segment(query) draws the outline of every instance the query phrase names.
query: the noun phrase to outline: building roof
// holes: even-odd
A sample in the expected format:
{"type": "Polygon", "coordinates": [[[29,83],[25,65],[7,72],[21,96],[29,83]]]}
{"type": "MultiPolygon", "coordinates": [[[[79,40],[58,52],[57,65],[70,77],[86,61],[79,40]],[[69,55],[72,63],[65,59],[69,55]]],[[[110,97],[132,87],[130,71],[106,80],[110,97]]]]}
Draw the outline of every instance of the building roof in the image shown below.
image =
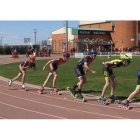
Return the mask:
{"type": "Polygon", "coordinates": [[[83,28],[73,27],[71,28],[72,30],[72,35],[78,35],[78,31],[98,31],[111,32],[113,30],[109,30],[98,28],[83,28]]]}
{"type": "Polygon", "coordinates": [[[88,21],[84,20],[85,21],[80,21],[80,25],[86,25],[93,24],[97,24],[101,23],[99,24],[106,23],[112,22],[112,26],[115,26],[115,21],[113,20],[92,20],[88,21]]]}

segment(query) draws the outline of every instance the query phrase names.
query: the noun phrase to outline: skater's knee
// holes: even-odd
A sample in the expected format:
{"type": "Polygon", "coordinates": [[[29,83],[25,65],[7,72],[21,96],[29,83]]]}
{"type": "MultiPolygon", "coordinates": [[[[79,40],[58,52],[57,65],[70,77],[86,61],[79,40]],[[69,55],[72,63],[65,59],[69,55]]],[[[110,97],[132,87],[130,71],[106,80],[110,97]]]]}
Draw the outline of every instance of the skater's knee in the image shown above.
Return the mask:
{"type": "Polygon", "coordinates": [[[110,83],[106,83],[105,85],[106,87],[110,86],[110,83]]]}
{"type": "Polygon", "coordinates": [[[23,73],[24,78],[26,75],[26,73],[23,73]]]}
{"type": "Polygon", "coordinates": [[[59,76],[56,74],[53,76],[56,78],[59,76]]]}
{"type": "Polygon", "coordinates": [[[140,92],[140,88],[136,88],[135,92],[136,90],[136,93],[139,93],[140,92]]]}
{"type": "Polygon", "coordinates": [[[117,80],[113,81],[113,84],[116,85],[117,84],[117,80]]]}

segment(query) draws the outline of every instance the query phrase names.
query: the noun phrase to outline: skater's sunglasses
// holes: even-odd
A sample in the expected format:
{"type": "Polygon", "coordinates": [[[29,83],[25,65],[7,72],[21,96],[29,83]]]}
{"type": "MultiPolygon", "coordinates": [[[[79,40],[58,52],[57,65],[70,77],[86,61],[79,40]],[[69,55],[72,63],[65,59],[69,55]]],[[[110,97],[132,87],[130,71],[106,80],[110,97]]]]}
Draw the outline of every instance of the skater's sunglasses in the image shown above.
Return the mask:
{"type": "Polygon", "coordinates": [[[35,61],[35,59],[29,59],[32,60],[34,63],[35,61]]]}

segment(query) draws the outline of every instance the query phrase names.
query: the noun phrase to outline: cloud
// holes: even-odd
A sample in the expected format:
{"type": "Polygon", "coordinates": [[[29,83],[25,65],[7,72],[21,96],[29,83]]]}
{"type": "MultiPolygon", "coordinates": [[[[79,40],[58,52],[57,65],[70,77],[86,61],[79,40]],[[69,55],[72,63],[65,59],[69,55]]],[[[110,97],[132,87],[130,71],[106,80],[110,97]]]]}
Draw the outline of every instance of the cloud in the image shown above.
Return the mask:
{"type": "Polygon", "coordinates": [[[0,34],[4,34],[4,32],[0,32],[0,34]]]}
{"type": "Polygon", "coordinates": [[[12,36],[11,38],[16,39],[20,38],[17,36],[12,36]]]}

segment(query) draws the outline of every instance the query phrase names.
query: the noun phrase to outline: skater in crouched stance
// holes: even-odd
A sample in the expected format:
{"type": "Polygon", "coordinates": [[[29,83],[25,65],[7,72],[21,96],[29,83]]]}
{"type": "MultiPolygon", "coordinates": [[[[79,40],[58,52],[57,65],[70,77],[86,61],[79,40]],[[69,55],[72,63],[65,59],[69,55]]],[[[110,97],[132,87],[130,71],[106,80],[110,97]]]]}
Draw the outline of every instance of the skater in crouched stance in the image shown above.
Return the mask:
{"type": "Polygon", "coordinates": [[[50,71],[50,72],[42,87],[38,90],[39,94],[42,94],[45,86],[46,86],[52,76],[54,76],[53,83],[53,88],[51,94],[59,94],[57,89],[55,88],[56,84],[57,76],[58,78],[57,69],[58,65],[60,65],[68,61],[68,58],[71,56],[67,53],[63,53],[63,57],[60,57],[56,59],[48,61],[48,63],[45,63],[47,64],[43,67],[43,71],[45,71],[47,66],[49,65],[50,71]]]}
{"type": "Polygon", "coordinates": [[[129,65],[131,62],[131,58],[129,58],[129,57],[125,55],[125,58],[122,60],[116,59],[109,62],[105,62],[101,63],[103,64],[103,71],[106,83],[105,84],[102,91],[102,96],[101,94],[100,100],[104,100],[105,102],[106,98],[105,100],[104,95],[106,91],[110,84],[110,79],[111,79],[113,83],[112,85],[110,99],[115,100],[114,93],[114,91],[116,87],[117,81],[115,77],[112,69],[117,68],[123,66],[124,66],[124,67],[129,65]]]}
{"type": "Polygon", "coordinates": [[[67,90],[69,90],[75,99],[75,100],[80,101],[84,101],[84,99],[81,93],[82,85],[86,83],[86,77],[87,71],[89,71],[94,74],[97,74],[97,72],[90,69],[89,66],[92,61],[96,58],[97,52],[93,50],[92,50],[88,53],[90,53],[90,56],[85,57],[79,60],[75,67],[74,66],[75,74],[76,72],[78,79],[79,77],[79,81],[75,86],[71,87],[68,87],[67,90]],[[78,93],[76,97],[75,96],[76,92],[75,90],[78,86],[78,93]],[[85,67],[85,71],[83,70],[85,67]]]}
{"type": "Polygon", "coordinates": [[[33,67],[34,69],[34,71],[36,71],[35,62],[35,56],[33,55],[31,55],[29,56],[30,60],[25,61],[20,64],[19,67],[20,71],[18,75],[16,75],[18,76],[8,82],[8,86],[10,87],[12,83],[13,82],[17,80],[22,76],[22,89],[25,89],[25,81],[26,73],[26,69],[33,67]]]}
{"type": "Polygon", "coordinates": [[[137,96],[137,95],[140,91],[140,69],[137,74],[137,78],[138,77],[136,89],[131,93],[127,99],[128,100],[126,100],[119,105],[120,108],[129,109],[130,109],[129,104],[129,103],[133,98],[137,96]]]}

